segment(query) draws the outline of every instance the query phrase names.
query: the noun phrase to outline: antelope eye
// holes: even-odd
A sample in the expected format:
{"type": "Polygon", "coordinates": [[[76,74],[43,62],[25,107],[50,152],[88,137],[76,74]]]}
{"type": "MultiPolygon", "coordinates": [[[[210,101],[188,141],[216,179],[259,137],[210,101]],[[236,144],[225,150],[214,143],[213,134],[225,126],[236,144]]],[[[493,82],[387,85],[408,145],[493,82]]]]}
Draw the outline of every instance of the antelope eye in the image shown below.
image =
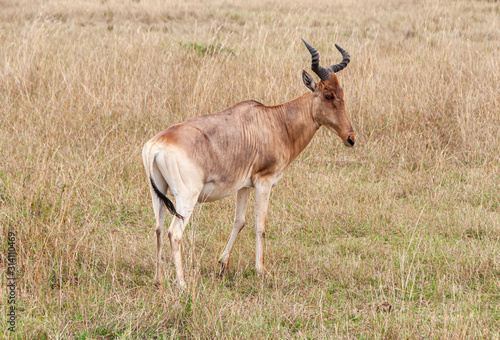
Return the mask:
{"type": "Polygon", "coordinates": [[[329,93],[330,94],[326,94],[325,97],[325,98],[331,100],[329,99],[333,99],[333,95],[329,93]]]}

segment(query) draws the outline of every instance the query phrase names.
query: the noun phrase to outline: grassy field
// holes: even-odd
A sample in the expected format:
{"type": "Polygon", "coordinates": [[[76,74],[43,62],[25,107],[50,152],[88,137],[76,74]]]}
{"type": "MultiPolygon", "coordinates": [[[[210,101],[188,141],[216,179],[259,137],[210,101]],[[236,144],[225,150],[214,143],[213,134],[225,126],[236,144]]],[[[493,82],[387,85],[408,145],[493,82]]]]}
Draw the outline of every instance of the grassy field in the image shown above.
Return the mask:
{"type": "Polygon", "coordinates": [[[228,1],[92,0],[0,0],[0,262],[3,294],[0,306],[0,338],[18,339],[233,339],[330,338],[353,339],[500,339],[500,3],[495,1],[458,1],[337,0],[301,1],[228,1]],[[287,172],[271,196],[265,255],[269,277],[257,275],[254,269],[253,199],[248,210],[248,224],[237,240],[227,276],[217,277],[217,260],[230,236],[234,211],[234,197],[197,207],[183,241],[188,291],[178,290],[167,244],[164,256],[166,279],[162,287],[154,287],[155,248],[154,217],[141,158],[142,145],[160,130],[192,117],[216,111],[242,100],[254,99],[268,105],[289,101],[307,91],[301,80],[302,69],[310,70],[311,57],[299,38],[303,37],[320,51],[322,65],[336,64],[342,58],[333,45],[337,43],[351,53],[351,64],[338,74],[345,91],[346,106],[357,135],[356,146],[350,150],[323,127],[287,172]],[[15,233],[17,291],[16,331],[8,331],[8,233],[15,233]]]}

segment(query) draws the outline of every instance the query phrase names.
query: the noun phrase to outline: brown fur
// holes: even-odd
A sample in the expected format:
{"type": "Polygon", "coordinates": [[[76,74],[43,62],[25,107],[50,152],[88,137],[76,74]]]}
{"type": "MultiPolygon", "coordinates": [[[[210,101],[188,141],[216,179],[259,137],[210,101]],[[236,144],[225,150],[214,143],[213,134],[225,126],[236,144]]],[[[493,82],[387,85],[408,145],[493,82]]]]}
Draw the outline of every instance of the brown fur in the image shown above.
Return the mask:
{"type": "MultiPolygon", "coordinates": [[[[238,192],[239,197],[233,233],[220,260],[220,272],[226,270],[231,249],[239,232],[244,225],[246,206],[248,202],[248,187],[255,187],[256,269],[265,273],[263,252],[268,204],[271,188],[281,179],[283,172],[309,143],[322,124],[336,133],[348,147],[353,145],[355,136],[344,106],[344,96],[335,73],[327,80],[316,84],[308,74],[303,72],[304,83],[311,91],[289,102],[274,106],[265,106],[255,101],[244,101],[217,113],[200,116],[170,127],[150,140],[143,149],[143,158],[148,176],[165,190],[170,189],[175,197],[178,211],[184,220],[175,217],[169,229],[174,261],[180,285],[185,285],[180,248],[180,242],[195,203],[216,200],[238,192]]],[[[157,230],[162,230],[164,210],[154,195],[153,202],[157,219],[157,230]]],[[[157,237],[158,243],[156,280],[160,275],[161,231],[157,237]]]]}

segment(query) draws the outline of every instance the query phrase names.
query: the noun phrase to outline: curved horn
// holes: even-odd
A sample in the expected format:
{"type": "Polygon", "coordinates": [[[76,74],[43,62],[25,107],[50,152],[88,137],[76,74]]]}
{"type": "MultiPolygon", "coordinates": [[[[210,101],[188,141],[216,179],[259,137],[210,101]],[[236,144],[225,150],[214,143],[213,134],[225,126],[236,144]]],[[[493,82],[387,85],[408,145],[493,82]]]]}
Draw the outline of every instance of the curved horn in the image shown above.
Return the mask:
{"type": "Polygon", "coordinates": [[[312,58],[312,62],[311,69],[320,77],[321,81],[324,81],[330,78],[332,72],[328,70],[319,65],[319,54],[316,49],[309,45],[305,40],[301,38],[311,54],[312,58]]]}
{"type": "Polygon", "coordinates": [[[350,61],[350,56],[347,51],[346,51],[339,46],[340,45],[335,44],[335,46],[339,51],[342,54],[343,58],[342,62],[338,64],[329,66],[327,69],[328,70],[333,73],[335,73],[345,68],[350,61]]]}

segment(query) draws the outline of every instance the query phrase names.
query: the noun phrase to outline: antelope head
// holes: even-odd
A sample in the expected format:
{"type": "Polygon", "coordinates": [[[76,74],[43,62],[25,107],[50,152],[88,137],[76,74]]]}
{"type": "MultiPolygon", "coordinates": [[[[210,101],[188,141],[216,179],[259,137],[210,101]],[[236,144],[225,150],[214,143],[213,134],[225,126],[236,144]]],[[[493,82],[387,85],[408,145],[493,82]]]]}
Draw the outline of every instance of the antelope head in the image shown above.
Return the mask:
{"type": "Polygon", "coordinates": [[[324,68],[319,65],[319,53],[303,39],[302,39],[312,56],[312,64],[311,68],[320,78],[321,82],[315,83],[311,75],[304,70],[302,76],[305,85],[312,93],[314,98],[313,105],[313,116],[317,123],[325,126],[339,136],[346,146],[353,146],[355,142],[355,134],[345,109],[343,90],[335,73],[345,68],[350,60],[350,56],[346,51],[336,44],[335,45],[344,58],[341,63],[324,68]]]}

